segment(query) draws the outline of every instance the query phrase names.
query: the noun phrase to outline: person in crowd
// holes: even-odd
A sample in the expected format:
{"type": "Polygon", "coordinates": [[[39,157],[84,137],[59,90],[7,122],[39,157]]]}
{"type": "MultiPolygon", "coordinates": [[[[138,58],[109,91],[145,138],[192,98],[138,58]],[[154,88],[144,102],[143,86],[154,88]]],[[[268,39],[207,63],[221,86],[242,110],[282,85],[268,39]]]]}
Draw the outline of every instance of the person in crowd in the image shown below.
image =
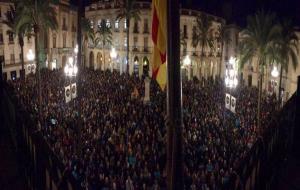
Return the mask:
{"type": "MultiPolygon", "coordinates": [[[[22,105],[38,124],[45,139],[52,149],[75,179],[88,189],[95,190],[117,189],[126,190],[140,189],[144,190],[153,189],[166,189],[166,129],[165,123],[166,113],[166,93],[160,90],[155,81],[151,81],[151,102],[147,104],[143,103],[144,89],[144,82],[137,77],[106,71],[95,71],[83,69],[81,73],[78,96],[69,103],[65,103],[64,86],[68,85],[70,79],[65,77],[62,70],[42,70],[42,110],[40,110],[40,117],[33,117],[38,115],[38,97],[36,76],[32,75],[28,76],[25,82],[18,80],[10,83],[14,88],[16,94],[22,105]]],[[[243,159],[269,123],[274,112],[275,97],[264,97],[262,104],[262,126],[258,128],[256,119],[257,99],[258,90],[253,87],[239,86],[231,92],[237,99],[236,113],[232,114],[225,108],[224,103],[226,89],[220,79],[210,80],[183,81],[183,111],[184,181],[185,189],[205,189],[215,190],[222,189],[228,182],[230,177],[237,169],[243,159]]]]}

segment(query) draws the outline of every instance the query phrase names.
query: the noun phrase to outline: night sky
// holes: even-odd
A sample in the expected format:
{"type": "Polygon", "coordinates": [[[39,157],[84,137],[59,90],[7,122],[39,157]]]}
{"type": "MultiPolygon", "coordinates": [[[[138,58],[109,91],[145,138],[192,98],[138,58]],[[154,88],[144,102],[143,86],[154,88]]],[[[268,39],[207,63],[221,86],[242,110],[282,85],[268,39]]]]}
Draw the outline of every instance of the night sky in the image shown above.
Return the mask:
{"type": "MultiPolygon", "coordinates": [[[[183,7],[191,7],[219,16],[225,18],[230,23],[234,23],[239,25],[243,27],[246,25],[246,20],[247,16],[256,12],[256,10],[265,9],[263,10],[275,12],[279,18],[290,18],[296,25],[300,26],[300,0],[181,0],[183,7]]],[[[87,6],[92,0],[83,0],[87,6]]],[[[71,0],[71,1],[75,5],[77,0],[71,0]]]]}

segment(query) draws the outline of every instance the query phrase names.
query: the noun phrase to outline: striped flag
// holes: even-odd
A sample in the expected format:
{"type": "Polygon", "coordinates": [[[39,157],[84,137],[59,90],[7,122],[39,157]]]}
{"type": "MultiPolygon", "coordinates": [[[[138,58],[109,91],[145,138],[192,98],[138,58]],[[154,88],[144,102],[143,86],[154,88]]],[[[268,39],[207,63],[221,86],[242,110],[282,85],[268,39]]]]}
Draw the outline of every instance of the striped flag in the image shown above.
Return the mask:
{"type": "Polygon", "coordinates": [[[154,44],[153,55],[153,71],[152,75],[154,79],[156,79],[162,90],[164,90],[166,85],[167,77],[166,57],[167,35],[167,4],[167,0],[152,0],[152,39],[154,44]]]}

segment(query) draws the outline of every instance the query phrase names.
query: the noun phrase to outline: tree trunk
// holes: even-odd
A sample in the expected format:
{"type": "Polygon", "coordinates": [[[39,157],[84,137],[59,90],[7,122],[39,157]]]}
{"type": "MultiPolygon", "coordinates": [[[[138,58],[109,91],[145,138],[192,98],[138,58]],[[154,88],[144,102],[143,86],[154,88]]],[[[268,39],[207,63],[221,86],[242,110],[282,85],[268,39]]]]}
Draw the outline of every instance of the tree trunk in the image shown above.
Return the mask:
{"type": "Polygon", "coordinates": [[[42,112],[42,102],[41,85],[41,80],[40,67],[39,56],[40,58],[39,53],[39,46],[38,42],[39,36],[39,26],[37,25],[34,26],[35,40],[35,50],[36,66],[37,75],[38,91],[38,107],[39,117],[42,112]]]}
{"type": "Polygon", "coordinates": [[[259,87],[258,91],[259,89],[258,96],[258,104],[257,119],[257,126],[260,131],[261,129],[261,107],[262,91],[262,82],[263,68],[262,66],[258,66],[260,67],[259,72],[259,87]]]}
{"type": "Polygon", "coordinates": [[[200,66],[199,79],[203,78],[202,77],[202,72],[203,60],[204,49],[203,45],[204,47],[203,43],[202,43],[200,59],[200,66]]]}
{"type": "Polygon", "coordinates": [[[18,36],[19,42],[19,43],[21,50],[21,56],[20,54],[21,62],[21,79],[24,80],[25,78],[24,62],[24,38],[20,35],[18,36]]]}
{"type": "Polygon", "coordinates": [[[282,107],[281,106],[282,99],[281,94],[281,90],[282,80],[283,70],[281,65],[280,68],[280,76],[279,80],[278,93],[278,108],[282,107]]]}
{"type": "MultiPolygon", "coordinates": [[[[106,65],[105,60],[105,56],[104,45],[102,45],[102,49],[103,57],[103,64],[106,65]]],[[[106,69],[107,69],[107,68],[106,67],[106,69]]]]}
{"type": "Polygon", "coordinates": [[[126,19],[127,27],[127,32],[126,30],[127,36],[127,58],[126,56],[127,62],[126,68],[127,70],[128,75],[129,73],[129,50],[130,52],[129,43],[129,39],[130,25],[130,18],[127,17],[126,19]]]}
{"type": "Polygon", "coordinates": [[[222,58],[223,54],[223,48],[224,44],[222,40],[221,45],[221,51],[220,49],[221,52],[220,57],[219,70],[219,78],[221,78],[221,72],[222,66],[223,56],[222,58]]]}

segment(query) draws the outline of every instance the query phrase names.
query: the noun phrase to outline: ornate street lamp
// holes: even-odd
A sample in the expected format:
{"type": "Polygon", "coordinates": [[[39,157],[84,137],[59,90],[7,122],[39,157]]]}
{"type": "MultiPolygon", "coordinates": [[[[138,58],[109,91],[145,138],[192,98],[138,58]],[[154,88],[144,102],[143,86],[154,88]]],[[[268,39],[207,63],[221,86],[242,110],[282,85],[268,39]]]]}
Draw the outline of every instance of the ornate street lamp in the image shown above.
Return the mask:
{"type": "Polygon", "coordinates": [[[278,71],[277,66],[274,65],[273,70],[271,72],[272,77],[277,78],[279,76],[279,72],[278,71]]]}
{"type": "Polygon", "coordinates": [[[29,50],[26,56],[27,56],[28,61],[30,61],[30,63],[28,65],[28,70],[31,72],[29,73],[33,73],[34,72],[36,67],[35,63],[33,63],[34,59],[35,59],[35,55],[32,50],[33,49],[29,49],[29,50]]]}
{"type": "Polygon", "coordinates": [[[236,87],[238,84],[238,78],[237,80],[238,71],[236,58],[231,57],[227,65],[227,67],[225,71],[225,86],[231,89],[232,88],[236,88],[236,87]]]}
{"type": "Polygon", "coordinates": [[[111,64],[111,71],[113,71],[113,66],[115,58],[116,60],[117,54],[117,53],[114,47],[113,46],[110,53],[111,61],[112,59],[111,64]]]}

